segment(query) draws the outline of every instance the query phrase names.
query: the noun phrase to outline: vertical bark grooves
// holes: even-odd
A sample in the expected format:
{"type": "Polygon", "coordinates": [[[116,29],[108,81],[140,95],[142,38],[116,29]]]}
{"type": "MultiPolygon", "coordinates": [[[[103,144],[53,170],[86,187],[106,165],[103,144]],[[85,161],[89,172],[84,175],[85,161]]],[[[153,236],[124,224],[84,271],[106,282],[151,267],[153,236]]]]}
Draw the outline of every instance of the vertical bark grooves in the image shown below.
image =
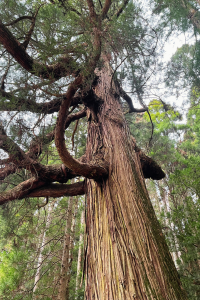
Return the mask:
{"type": "Polygon", "coordinates": [[[87,152],[87,160],[91,160],[100,147],[104,147],[105,156],[109,163],[109,177],[100,184],[92,180],[87,179],[87,227],[86,288],[86,299],[117,300],[121,299],[125,300],[134,299],[140,300],[167,299],[174,300],[187,299],[185,293],[182,289],[177,272],[163,236],[148,195],[141,171],[141,167],[137,155],[134,151],[131,138],[118,99],[110,91],[111,70],[104,68],[98,75],[100,79],[95,89],[96,95],[101,98],[104,102],[98,114],[98,125],[93,121],[89,122],[87,152]]]}

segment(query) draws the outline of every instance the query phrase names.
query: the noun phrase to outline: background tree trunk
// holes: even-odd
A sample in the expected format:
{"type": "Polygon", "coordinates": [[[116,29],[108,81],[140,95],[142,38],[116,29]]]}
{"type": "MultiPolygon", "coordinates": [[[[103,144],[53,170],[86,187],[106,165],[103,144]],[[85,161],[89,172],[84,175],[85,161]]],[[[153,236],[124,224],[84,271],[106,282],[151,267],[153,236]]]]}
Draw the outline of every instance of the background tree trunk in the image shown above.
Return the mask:
{"type": "Polygon", "coordinates": [[[73,200],[75,200],[74,209],[72,218],[71,229],[70,237],[69,254],[68,272],[66,286],[66,300],[68,300],[70,296],[69,291],[69,285],[71,278],[71,271],[73,259],[74,240],[75,234],[76,217],[78,208],[78,202],[79,198],[77,197],[73,200]]]}
{"type": "Polygon", "coordinates": [[[80,276],[81,268],[82,252],[83,235],[82,230],[83,227],[85,223],[85,206],[81,214],[81,231],[79,241],[79,247],[77,263],[77,267],[76,284],[76,295],[75,299],[77,299],[77,295],[79,287],[80,276]]]}
{"type": "MultiPolygon", "coordinates": [[[[50,205],[46,206],[48,207],[48,213],[47,217],[46,224],[42,237],[41,244],[40,246],[38,259],[37,264],[37,268],[34,283],[33,294],[37,290],[39,281],[40,279],[40,274],[42,266],[43,255],[42,253],[44,250],[46,243],[46,232],[49,228],[51,224],[52,214],[52,212],[55,202],[54,200],[50,205]]],[[[36,296],[32,296],[35,297],[36,300],[37,298],[37,294],[36,296]]]]}
{"type": "Polygon", "coordinates": [[[174,300],[187,299],[185,293],[182,289],[178,274],[173,262],[147,192],[138,158],[133,148],[133,143],[123,113],[115,85],[112,81],[111,71],[108,66],[96,74],[100,77],[94,91],[99,104],[101,103],[97,113],[97,108],[93,106],[88,114],[89,126],[88,131],[87,158],[90,162],[100,153],[104,153],[104,157],[109,163],[109,175],[106,181],[96,182],[92,180],[87,180],[87,218],[86,227],[87,241],[86,274],[86,299],[102,299],[106,300],[119,299],[149,299],[169,299],[174,300]]]}
{"type": "Polygon", "coordinates": [[[69,197],[67,214],[66,219],[66,223],[64,239],[63,251],[62,258],[61,269],[59,286],[58,299],[61,300],[66,300],[66,293],[67,283],[67,279],[69,268],[69,258],[70,244],[71,228],[72,218],[73,200],[74,200],[73,197],[69,197]]]}

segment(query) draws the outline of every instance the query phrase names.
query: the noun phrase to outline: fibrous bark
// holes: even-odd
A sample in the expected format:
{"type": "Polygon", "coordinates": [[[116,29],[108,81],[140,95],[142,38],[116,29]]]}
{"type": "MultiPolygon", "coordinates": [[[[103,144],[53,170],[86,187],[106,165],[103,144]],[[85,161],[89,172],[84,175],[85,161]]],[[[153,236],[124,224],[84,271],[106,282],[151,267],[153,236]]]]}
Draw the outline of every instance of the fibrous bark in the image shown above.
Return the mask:
{"type": "Polygon", "coordinates": [[[87,242],[86,265],[86,299],[135,299],[139,300],[168,299],[186,299],[186,295],[182,289],[178,274],[171,257],[148,195],[137,154],[133,149],[133,143],[123,115],[120,103],[115,94],[111,93],[110,70],[108,66],[99,73],[99,81],[95,89],[95,95],[103,100],[95,119],[90,119],[88,131],[87,159],[91,160],[100,147],[104,150],[104,154],[109,163],[109,177],[101,182],[87,179],[87,219],[86,226],[87,242]]]}

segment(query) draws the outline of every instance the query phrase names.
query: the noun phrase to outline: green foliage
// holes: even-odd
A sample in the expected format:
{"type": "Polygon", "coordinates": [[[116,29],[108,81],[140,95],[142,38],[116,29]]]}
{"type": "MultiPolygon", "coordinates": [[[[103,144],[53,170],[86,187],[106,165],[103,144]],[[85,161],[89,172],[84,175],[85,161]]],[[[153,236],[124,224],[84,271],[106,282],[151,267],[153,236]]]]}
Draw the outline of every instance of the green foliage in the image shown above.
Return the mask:
{"type": "Polygon", "coordinates": [[[190,45],[186,44],[179,48],[176,52],[172,57],[170,63],[168,64],[168,68],[166,76],[166,82],[167,86],[171,86],[176,88],[181,91],[181,88],[189,87],[190,86],[195,87],[198,89],[200,85],[199,76],[200,53],[200,44],[198,40],[194,45],[190,45]]]}
{"type": "Polygon", "coordinates": [[[198,21],[200,17],[200,13],[198,11],[198,1],[194,0],[189,1],[179,0],[155,0],[150,2],[154,5],[154,13],[159,14],[160,14],[162,23],[160,25],[166,28],[167,27],[170,32],[173,30],[178,30],[186,32],[187,31],[192,28],[192,31],[194,25],[192,22],[191,18],[195,11],[195,19],[196,17],[198,21]]]}

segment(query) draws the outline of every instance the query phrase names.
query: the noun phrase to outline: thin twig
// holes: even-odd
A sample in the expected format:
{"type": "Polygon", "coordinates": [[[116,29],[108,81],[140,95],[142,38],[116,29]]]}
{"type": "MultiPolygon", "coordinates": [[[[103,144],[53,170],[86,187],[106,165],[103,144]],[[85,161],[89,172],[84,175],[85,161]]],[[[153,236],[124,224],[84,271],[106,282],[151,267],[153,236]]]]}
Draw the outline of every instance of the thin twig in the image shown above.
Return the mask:
{"type": "Polygon", "coordinates": [[[74,148],[74,138],[76,131],[78,127],[79,119],[77,119],[76,122],[74,130],[72,134],[72,140],[71,138],[72,142],[72,151],[74,148]]]}

